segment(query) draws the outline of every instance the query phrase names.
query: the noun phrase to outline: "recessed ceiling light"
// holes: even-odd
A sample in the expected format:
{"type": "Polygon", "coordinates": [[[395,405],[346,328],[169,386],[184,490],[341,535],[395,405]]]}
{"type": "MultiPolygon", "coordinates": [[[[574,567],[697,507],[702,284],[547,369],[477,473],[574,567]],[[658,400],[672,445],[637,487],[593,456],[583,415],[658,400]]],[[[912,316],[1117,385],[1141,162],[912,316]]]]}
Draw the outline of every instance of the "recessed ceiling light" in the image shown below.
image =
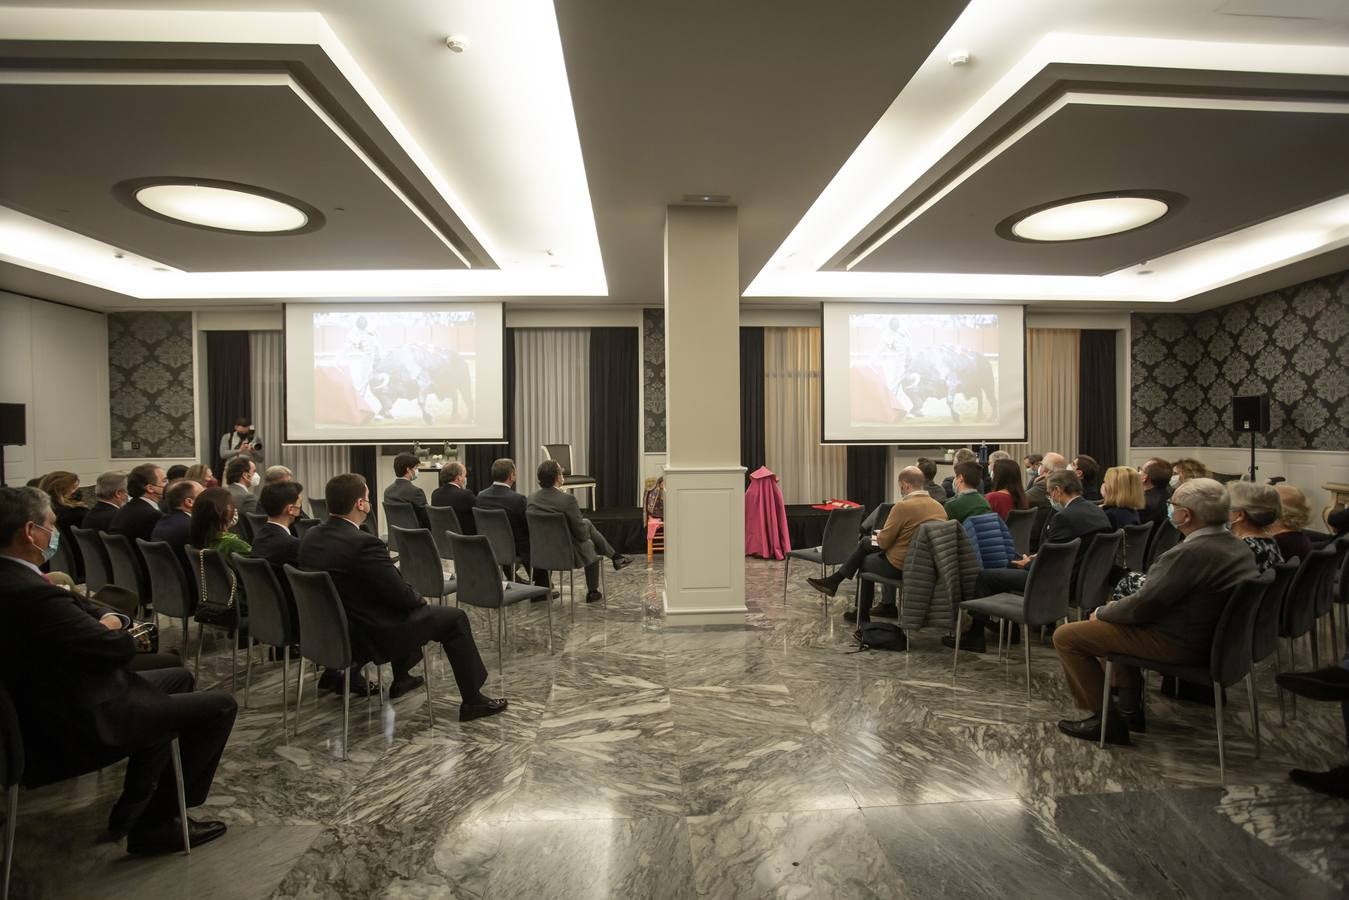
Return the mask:
{"type": "Polygon", "coordinates": [[[203,179],[148,178],[122,182],[114,190],[115,194],[132,208],[158,218],[205,229],[244,234],[292,234],[313,231],[324,223],[323,215],[315,208],[303,202],[276,192],[248,185],[203,179]]]}
{"type": "Polygon", "coordinates": [[[1139,228],[1159,220],[1183,202],[1183,198],[1168,192],[1147,191],[1109,194],[1070,198],[1023,211],[999,223],[996,230],[1003,238],[1033,242],[1058,242],[1082,240],[1117,234],[1139,228]]]}

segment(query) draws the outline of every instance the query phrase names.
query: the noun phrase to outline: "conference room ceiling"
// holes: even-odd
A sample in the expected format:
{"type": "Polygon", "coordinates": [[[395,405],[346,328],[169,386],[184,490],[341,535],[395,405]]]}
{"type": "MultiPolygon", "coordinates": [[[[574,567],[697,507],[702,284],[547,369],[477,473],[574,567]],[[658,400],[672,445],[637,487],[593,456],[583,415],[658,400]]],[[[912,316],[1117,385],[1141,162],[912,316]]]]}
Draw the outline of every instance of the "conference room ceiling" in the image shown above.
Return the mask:
{"type": "Polygon", "coordinates": [[[1017,302],[1039,307],[1196,308],[1343,268],[1349,223],[1349,4],[1339,0],[946,0],[825,5],[814,0],[636,3],[619,0],[518,0],[507,5],[458,0],[256,0],[247,11],[208,0],[84,0],[79,11],[35,1],[0,3],[0,289],[102,308],[274,302],[278,299],[476,296],[547,305],[660,305],[665,207],[716,194],[739,210],[741,291],[750,305],[812,304],[829,297],[1017,302]],[[215,232],[153,218],[113,190],[137,179],[170,176],[254,185],[316,210],[321,228],[265,236],[215,232]],[[1165,197],[1171,208],[1156,222],[1124,233],[1052,244],[1007,239],[1017,214],[1066,199],[1121,191],[1165,197]],[[445,47],[449,34],[465,39],[463,53],[445,47]]]}

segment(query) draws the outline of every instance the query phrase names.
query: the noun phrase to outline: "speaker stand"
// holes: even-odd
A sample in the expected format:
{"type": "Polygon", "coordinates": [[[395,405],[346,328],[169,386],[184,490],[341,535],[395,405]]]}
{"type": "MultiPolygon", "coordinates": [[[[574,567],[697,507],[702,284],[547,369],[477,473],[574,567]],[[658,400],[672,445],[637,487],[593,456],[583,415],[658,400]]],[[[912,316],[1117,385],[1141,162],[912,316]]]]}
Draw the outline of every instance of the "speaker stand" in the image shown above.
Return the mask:
{"type": "Polygon", "coordinates": [[[1249,473],[1251,482],[1256,484],[1256,474],[1257,470],[1256,461],[1256,430],[1251,430],[1250,435],[1251,444],[1250,451],[1250,468],[1249,473]]]}

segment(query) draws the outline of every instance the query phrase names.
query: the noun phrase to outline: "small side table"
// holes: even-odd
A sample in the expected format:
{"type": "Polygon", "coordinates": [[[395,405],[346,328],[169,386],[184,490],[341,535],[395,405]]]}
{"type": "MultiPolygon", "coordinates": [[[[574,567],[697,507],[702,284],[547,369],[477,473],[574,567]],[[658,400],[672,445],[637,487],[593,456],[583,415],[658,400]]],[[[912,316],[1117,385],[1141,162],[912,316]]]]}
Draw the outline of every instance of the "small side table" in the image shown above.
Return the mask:
{"type": "Polygon", "coordinates": [[[1322,485],[1322,489],[1332,494],[1332,504],[1323,510],[1322,518],[1328,529],[1329,527],[1328,519],[1330,515],[1343,509],[1349,505],[1349,484],[1333,482],[1329,482],[1322,485]]]}

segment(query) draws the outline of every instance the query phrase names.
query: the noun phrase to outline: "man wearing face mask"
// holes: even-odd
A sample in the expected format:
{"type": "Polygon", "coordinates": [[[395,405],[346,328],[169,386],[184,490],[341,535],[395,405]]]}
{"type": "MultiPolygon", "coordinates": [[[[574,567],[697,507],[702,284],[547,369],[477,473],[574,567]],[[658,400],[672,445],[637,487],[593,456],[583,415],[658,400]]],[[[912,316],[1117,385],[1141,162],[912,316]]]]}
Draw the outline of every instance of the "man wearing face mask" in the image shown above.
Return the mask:
{"type": "Polygon", "coordinates": [[[156,525],[163,515],[161,505],[167,483],[164,469],[148,463],[136,467],[128,474],[127,489],[130,498],[113,517],[109,531],[126,536],[134,548],[136,539],[150,540],[156,525]]]}
{"type": "MultiPolygon", "coordinates": [[[[192,693],[193,675],[179,666],[134,673],[130,667],[136,655],[136,641],[126,630],[130,620],[115,613],[91,611],[67,591],[46,581],[37,566],[55,552],[59,539],[48,497],[34,489],[0,487],[0,594],[5,600],[5,627],[0,630],[0,676],[11,694],[20,721],[27,761],[25,783],[35,786],[93,771],[128,758],[122,795],[114,805],[108,820],[108,835],[127,838],[127,852],[139,854],[174,852],[182,849],[183,831],[178,815],[178,793],[171,766],[170,741],[179,740],[186,806],[197,807],[205,801],[238,709],[232,696],[223,692],[192,693]]],[[[196,847],[225,833],[224,823],[187,821],[190,844],[196,847]]]]}
{"type": "Polygon", "coordinates": [[[97,531],[110,531],[112,522],[117,513],[128,501],[128,474],[122,471],[110,471],[101,474],[96,481],[95,492],[96,503],[85,516],[82,527],[97,531]]]}
{"type": "Polygon", "coordinates": [[[324,489],[330,518],[309,530],[301,541],[298,558],[300,568],[329,573],[348,617],[354,654],[358,660],[389,660],[395,671],[389,697],[396,698],[423,685],[425,678],[411,675],[410,669],[421,660],[425,643],[439,641],[452,668],[461,698],[460,722],[502,713],[507,707],[507,700],[487,698],[481,691],[488,674],[477,649],[466,612],[456,607],[428,604],[403,580],[390,557],[387,545],[379,538],[360,529],[372,510],[367,482],[358,474],[342,474],[330,480],[324,489]]]}
{"type": "MultiPolygon", "coordinates": [[[[1050,543],[1065,543],[1094,534],[1113,530],[1106,513],[1097,505],[1083,498],[1081,482],[1072,470],[1060,469],[1045,477],[1044,483],[1047,496],[1054,511],[1046,523],[1040,537],[1040,546],[1050,543]]],[[[1024,593],[1030,568],[1036,557],[1032,553],[1011,561],[1009,568],[981,570],[976,583],[975,597],[989,596],[1003,592],[1024,593]]],[[[984,620],[973,617],[973,627],[961,638],[961,649],[982,652],[986,651],[984,620]]],[[[1083,555],[1080,551],[1074,564],[1072,579],[1076,578],[1077,567],[1083,555]]],[[[954,647],[954,636],[945,636],[942,642],[947,646],[954,647]]]]}
{"type": "Polygon", "coordinates": [[[261,480],[252,459],[243,456],[237,457],[228,464],[225,470],[226,487],[230,492],[241,522],[245,514],[257,512],[257,498],[254,492],[261,480]]]}
{"type": "Polygon", "coordinates": [[[1166,516],[1166,501],[1170,494],[1169,480],[1171,473],[1171,466],[1167,461],[1152,457],[1145,463],[1140,470],[1144,491],[1144,508],[1140,515],[1140,520],[1160,523],[1166,516]]]}
{"type": "Polygon", "coordinates": [[[190,585],[191,570],[183,548],[188,543],[191,528],[192,512],[196,497],[205,489],[201,483],[192,480],[184,479],[170,484],[165,493],[165,504],[170,511],[155,524],[150,540],[163,542],[169,545],[189,576],[190,585]]]}
{"type": "MultiPolygon", "coordinates": [[[[1104,676],[1100,658],[1112,652],[1183,665],[1206,665],[1219,616],[1236,585],[1259,574],[1249,547],[1226,529],[1231,504],[1225,486],[1209,478],[1192,478],[1177,488],[1169,504],[1169,520],[1186,539],[1156,559],[1141,590],[1100,607],[1085,621],[1069,623],[1056,629],[1053,638],[1076,706],[1092,715],[1081,721],[1062,720],[1057,727],[1067,735],[1095,741],[1101,733],[1100,716],[1104,676]]],[[[1105,739],[1110,743],[1129,744],[1129,731],[1145,731],[1141,702],[1142,679],[1137,669],[1117,667],[1114,687],[1119,688],[1119,700],[1106,724],[1105,739]]]]}
{"type": "Polygon", "coordinates": [[[222,469],[235,459],[240,457],[251,458],[256,464],[262,462],[262,443],[248,416],[240,416],[236,420],[233,428],[222,436],[219,443],[220,464],[222,469]]]}

